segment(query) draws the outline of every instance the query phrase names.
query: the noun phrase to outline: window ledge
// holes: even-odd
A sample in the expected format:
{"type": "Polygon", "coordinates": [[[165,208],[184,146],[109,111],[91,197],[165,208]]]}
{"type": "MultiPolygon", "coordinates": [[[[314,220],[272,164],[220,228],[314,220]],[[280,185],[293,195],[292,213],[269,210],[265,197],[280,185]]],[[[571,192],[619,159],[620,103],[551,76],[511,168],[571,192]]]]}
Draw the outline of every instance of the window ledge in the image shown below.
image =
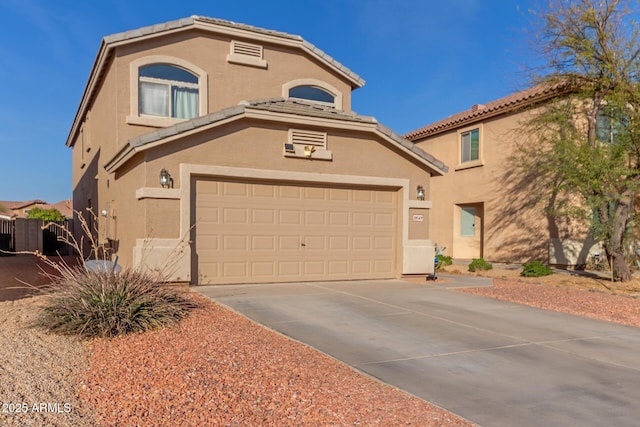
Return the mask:
{"type": "Polygon", "coordinates": [[[302,148],[296,147],[296,152],[294,153],[288,152],[284,152],[284,157],[291,158],[313,159],[320,160],[325,160],[332,161],[332,151],[328,150],[316,150],[312,152],[310,156],[305,155],[302,148]]]}
{"type": "Polygon", "coordinates": [[[455,167],[454,170],[456,171],[480,167],[484,166],[484,162],[483,160],[479,160],[477,161],[465,162],[455,167]]]}
{"type": "Polygon", "coordinates": [[[236,64],[245,65],[261,68],[267,68],[267,61],[263,59],[251,56],[245,55],[231,54],[227,54],[227,62],[236,64]]]}
{"type": "Polygon", "coordinates": [[[159,128],[172,126],[181,122],[186,121],[186,119],[180,119],[165,117],[136,116],[126,116],[126,124],[154,127],[158,127],[159,128]]]}

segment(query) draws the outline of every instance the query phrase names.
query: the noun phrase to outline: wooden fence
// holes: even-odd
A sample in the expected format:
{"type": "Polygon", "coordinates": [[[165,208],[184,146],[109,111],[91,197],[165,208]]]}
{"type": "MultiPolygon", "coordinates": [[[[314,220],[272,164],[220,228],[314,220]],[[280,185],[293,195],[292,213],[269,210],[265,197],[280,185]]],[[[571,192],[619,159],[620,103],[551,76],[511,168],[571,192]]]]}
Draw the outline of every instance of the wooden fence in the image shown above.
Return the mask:
{"type": "MultiPolygon", "coordinates": [[[[73,253],[73,249],[63,242],[59,240],[59,237],[64,237],[64,231],[59,227],[50,227],[42,228],[50,221],[45,221],[37,219],[31,219],[17,218],[12,220],[0,220],[0,249],[13,252],[20,252],[25,251],[30,252],[39,251],[45,254],[50,255],[60,254],[63,255],[69,255],[73,253]]],[[[71,220],[56,223],[63,228],[73,232],[73,221],[71,220]]]]}

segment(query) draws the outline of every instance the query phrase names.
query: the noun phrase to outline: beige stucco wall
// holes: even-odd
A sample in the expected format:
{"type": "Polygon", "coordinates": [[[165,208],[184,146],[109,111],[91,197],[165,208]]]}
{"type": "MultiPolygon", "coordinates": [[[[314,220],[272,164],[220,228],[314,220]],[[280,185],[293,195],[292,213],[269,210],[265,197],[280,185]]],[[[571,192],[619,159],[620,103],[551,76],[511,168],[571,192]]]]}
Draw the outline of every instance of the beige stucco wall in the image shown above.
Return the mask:
{"type": "MultiPolygon", "coordinates": [[[[517,143],[524,136],[518,130],[528,113],[523,113],[504,115],[440,134],[417,142],[418,146],[446,163],[450,168],[449,173],[432,179],[429,191],[433,206],[430,215],[431,238],[440,246],[446,246],[445,254],[460,258],[469,258],[480,256],[489,261],[508,262],[524,262],[534,259],[549,261],[550,247],[556,246],[556,256],[561,245],[560,239],[583,241],[586,236],[583,227],[562,219],[547,218],[544,210],[549,201],[544,199],[536,200],[542,194],[533,194],[530,187],[520,182],[518,177],[511,174],[514,170],[511,157],[517,143]],[[480,162],[473,162],[473,167],[467,167],[460,163],[460,133],[476,128],[480,128],[480,162]],[[461,206],[475,207],[477,214],[475,240],[460,236],[461,206]]],[[[567,254],[566,260],[571,261],[577,257],[567,254]]]]}
{"type": "MultiPolygon", "coordinates": [[[[105,71],[98,84],[85,116],[80,118],[82,129],[72,140],[72,180],[75,210],[84,211],[90,201],[99,224],[97,236],[102,243],[108,238],[116,241],[115,249],[132,247],[138,237],[177,235],[177,229],[171,219],[177,203],[173,201],[138,200],[135,196],[135,189],[147,186],[156,186],[159,172],[154,165],[149,168],[139,155],[114,174],[105,172],[104,165],[125,146],[130,138],[176,123],[169,121],[156,126],[144,126],[128,123],[128,117],[136,113],[131,106],[131,83],[138,80],[132,74],[131,62],[148,56],[175,57],[203,70],[208,75],[203,83],[207,89],[207,110],[200,113],[205,114],[236,105],[243,100],[276,97],[282,96],[283,85],[293,80],[306,79],[322,81],[341,93],[343,109],[349,110],[351,101],[351,85],[346,79],[324,64],[296,49],[256,40],[244,40],[251,43],[263,45],[267,69],[227,62],[231,38],[193,29],[176,34],[155,37],[115,47],[105,66],[105,71]],[[108,211],[106,218],[100,213],[104,210],[108,211]]],[[[130,251],[118,250],[121,262],[126,264],[131,262],[130,251]]],[[[166,167],[173,169],[176,187],[180,185],[175,162],[168,161],[166,167]]],[[[253,137],[254,141],[243,149],[255,152],[258,137],[253,137]]],[[[203,157],[190,151],[186,157],[203,161],[203,157]]],[[[234,160],[232,154],[225,164],[232,164],[234,160]]]]}
{"type": "MultiPolygon", "coordinates": [[[[333,182],[333,176],[350,176],[373,177],[392,180],[402,179],[408,182],[408,190],[397,188],[401,193],[407,191],[407,197],[415,202],[415,186],[422,185],[428,188],[430,176],[423,165],[400,154],[394,145],[368,132],[323,129],[329,133],[327,147],[333,154],[333,161],[285,158],[282,145],[287,138],[289,128],[286,124],[244,120],[216,128],[183,140],[175,140],[142,153],[145,163],[127,173],[119,172],[113,187],[118,189],[118,238],[124,251],[119,255],[122,265],[131,265],[133,260],[131,240],[151,237],[162,239],[179,239],[185,237],[179,226],[181,209],[176,199],[132,198],[142,188],[159,189],[159,171],[164,168],[170,172],[174,180],[174,187],[170,197],[176,197],[182,186],[180,171],[186,165],[211,165],[252,170],[285,171],[294,175],[298,173],[325,177],[327,182],[333,182]],[[127,220],[130,216],[146,217],[143,227],[137,222],[127,220]],[[144,170],[144,177],[128,175],[144,170]]],[[[400,202],[399,211],[397,266],[403,266],[403,225],[408,225],[408,239],[424,244],[430,238],[428,226],[428,208],[411,209],[411,213],[424,213],[424,223],[408,223],[409,208],[404,211],[400,202]]],[[[402,274],[399,267],[398,275],[402,274]]]]}
{"type": "Polygon", "coordinates": [[[217,111],[227,107],[237,105],[240,101],[276,97],[281,97],[283,85],[293,80],[304,79],[313,79],[324,82],[335,88],[342,94],[343,110],[349,111],[351,107],[351,85],[333,71],[297,49],[269,44],[254,40],[246,40],[254,44],[261,44],[264,48],[264,58],[268,64],[266,69],[252,66],[227,62],[230,49],[231,38],[223,35],[218,36],[194,30],[190,32],[164,36],[148,41],[143,41],[117,48],[114,71],[118,82],[117,93],[117,105],[119,129],[119,141],[123,141],[154,129],[144,126],[126,126],[127,116],[132,115],[130,99],[132,70],[130,64],[134,61],[151,56],[163,56],[177,58],[199,67],[207,73],[208,105],[208,113],[217,111]]]}

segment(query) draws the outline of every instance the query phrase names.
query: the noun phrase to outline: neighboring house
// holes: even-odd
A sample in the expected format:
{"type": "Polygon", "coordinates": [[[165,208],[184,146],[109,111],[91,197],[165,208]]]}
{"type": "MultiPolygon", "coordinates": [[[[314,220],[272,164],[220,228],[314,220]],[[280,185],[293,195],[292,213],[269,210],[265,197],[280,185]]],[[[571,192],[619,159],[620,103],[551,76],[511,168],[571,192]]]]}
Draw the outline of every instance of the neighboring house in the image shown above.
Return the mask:
{"type": "Polygon", "coordinates": [[[99,241],[112,247],[121,265],[158,267],[168,259],[179,262],[172,279],[198,283],[256,283],[289,281],[388,278],[433,271],[433,245],[429,228],[431,203],[417,188],[429,188],[431,176],[443,175],[448,169],[443,163],[372,119],[351,111],[351,91],[364,85],[363,79],[301,37],[211,18],[194,17],[104,37],[66,142],[73,150],[73,202],[77,212],[90,207],[97,215],[99,241]],[[184,240],[189,243],[182,259],[174,253],[184,240]]]}
{"type": "Polygon", "coordinates": [[[38,200],[20,201],[0,201],[0,206],[4,206],[6,208],[6,212],[0,212],[0,215],[5,216],[9,219],[22,218],[26,218],[30,210],[34,208],[39,208],[45,210],[56,209],[66,218],[73,218],[72,204],[72,200],[64,200],[54,204],[50,204],[45,201],[37,199],[38,200]]]}
{"type": "Polygon", "coordinates": [[[497,262],[525,262],[536,259],[563,266],[584,265],[590,251],[596,250],[584,227],[562,218],[554,218],[545,214],[546,200],[540,201],[516,175],[510,157],[514,152],[515,142],[525,137],[521,129],[536,105],[558,96],[558,89],[538,86],[483,105],[477,104],[470,109],[406,134],[406,138],[451,166],[448,174],[431,180],[430,197],[432,201],[430,236],[439,246],[446,246],[445,255],[463,259],[481,258],[497,262]]]}

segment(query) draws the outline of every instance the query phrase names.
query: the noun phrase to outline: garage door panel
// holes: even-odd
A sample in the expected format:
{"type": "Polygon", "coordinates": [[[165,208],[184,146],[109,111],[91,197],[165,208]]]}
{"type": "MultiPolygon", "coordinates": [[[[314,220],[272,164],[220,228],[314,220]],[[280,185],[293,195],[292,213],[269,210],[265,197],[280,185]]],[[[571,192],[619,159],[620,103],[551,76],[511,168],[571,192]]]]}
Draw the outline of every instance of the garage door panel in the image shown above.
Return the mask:
{"type": "Polygon", "coordinates": [[[374,237],[374,248],[377,250],[384,250],[382,251],[390,250],[394,247],[393,242],[394,242],[393,238],[387,236],[383,237],[377,236],[378,237],[374,237]]]}
{"type": "Polygon", "coordinates": [[[304,198],[307,200],[325,200],[326,196],[325,193],[325,189],[320,187],[305,187],[304,190],[304,198]]]}
{"type": "Polygon", "coordinates": [[[350,218],[349,212],[329,212],[329,221],[328,225],[333,226],[349,226],[349,216],[350,218]]]}
{"type": "Polygon", "coordinates": [[[371,250],[373,245],[372,246],[372,241],[371,237],[367,236],[356,236],[352,238],[352,249],[355,250],[371,250]]]}
{"type": "Polygon", "coordinates": [[[278,186],[278,194],[281,199],[285,199],[302,200],[303,193],[302,188],[298,187],[290,186],[278,186]]]}
{"type": "Polygon", "coordinates": [[[248,184],[244,183],[228,182],[223,182],[223,195],[226,197],[246,197],[248,194],[248,184]]]}
{"type": "Polygon", "coordinates": [[[237,250],[248,251],[248,246],[247,241],[248,239],[246,235],[226,235],[222,237],[223,248],[222,246],[223,251],[239,251],[237,250]]]}
{"type": "Polygon", "coordinates": [[[276,213],[275,209],[257,209],[253,208],[251,212],[251,219],[253,224],[257,224],[274,225],[276,222],[276,213]]]}
{"type": "Polygon", "coordinates": [[[272,261],[266,261],[262,262],[252,262],[251,267],[252,277],[258,277],[266,279],[273,278],[276,276],[276,264],[272,261]]]}
{"type": "Polygon", "coordinates": [[[305,276],[316,276],[325,274],[325,261],[303,261],[305,276]]]}
{"type": "Polygon", "coordinates": [[[397,224],[397,191],[347,188],[325,188],[317,186],[298,186],[263,183],[214,181],[203,179],[196,182],[196,226],[195,250],[198,261],[198,276],[202,283],[251,283],[308,280],[386,278],[395,277],[395,268],[397,224]]]}
{"type": "Polygon", "coordinates": [[[278,273],[280,277],[294,277],[296,278],[301,276],[301,265],[300,261],[282,261],[278,263],[278,273]]]}
{"type": "Polygon", "coordinates": [[[349,199],[349,190],[347,189],[335,188],[330,188],[329,191],[329,200],[338,201],[348,201],[349,199]]]}
{"type": "Polygon", "coordinates": [[[394,214],[392,213],[379,213],[374,215],[376,216],[374,218],[375,224],[376,227],[381,227],[390,226],[393,224],[394,220],[394,214]]]}
{"type": "Polygon", "coordinates": [[[232,278],[243,279],[249,277],[248,272],[248,263],[244,261],[227,261],[222,263],[222,272],[225,277],[232,278]]]}
{"type": "Polygon", "coordinates": [[[330,236],[328,240],[329,240],[329,249],[333,251],[338,250],[345,250],[349,249],[349,237],[347,236],[330,236]]]}
{"type": "Polygon", "coordinates": [[[317,210],[311,211],[306,211],[304,215],[304,224],[308,226],[321,225],[326,225],[326,212],[317,210]]]}
{"type": "Polygon", "coordinates": [[[273,185],[261,184],[253,184],[251,187],[251,193],[253,197],[261,198],[265,198],[276,199],[276,189],[273,185]]]}
{"type": "Polygon", "coordinates": [[[223,208],[223,220],[225,224],[248,224],[249,214],[248,208],[223,208]]]}
{"type": "Polygon", "coordinates": [[[276,249],[276,236],[257,236],[253,235],[255,236],[251,236],[251,249],[254,251],[272,251],[276,249]]]}
{"type": "Polygon", "coordinates": [[[371,227],[373,223],[373,214],[369,212],[356,212],[352,214],[353,222],[353,226],[358,227],[371,227]]]}
{"type": "Polygon", "coordinates": [[[384,274],[392,272],[393,268],[393,263],[389,260],[384,259],[382,260],[373,260],[373,264],[374,270],[375,273],[384,274]]]}
{"type": "Polygon", "coordinates": [[[301,212],[296,210],[279,210],[279,224],[286,225],[298,225],[302,224],[301,216],[301,212]]]}

